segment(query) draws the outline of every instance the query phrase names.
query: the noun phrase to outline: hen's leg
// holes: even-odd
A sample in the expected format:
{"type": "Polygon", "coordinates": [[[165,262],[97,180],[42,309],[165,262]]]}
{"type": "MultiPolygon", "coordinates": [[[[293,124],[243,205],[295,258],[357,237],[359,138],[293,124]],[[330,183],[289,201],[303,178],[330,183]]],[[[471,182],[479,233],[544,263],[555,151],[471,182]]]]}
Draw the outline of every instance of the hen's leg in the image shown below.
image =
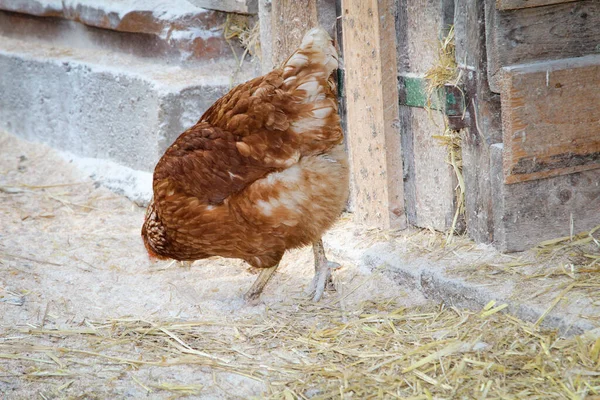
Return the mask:
{"type": "Polygon", "coordinates": [[[275,266],[268,268],[261,268],[260,274],[255,281],[250,289],[245,293],[244,298],[246,302],[250,303],[254,302],[259,298],[262,291],[274,273],[277,268],[279,264],[276,264],[275,266]]]}
{"type": "Polygon", "coordinates": [[[315,302],[320,300],[324,292],[327,285],[331,280],[331,271],[340,267],[338,263],[328,261],[325,255],[322,239],[320,239],[313,243],[313,248],[315,268],[315,275],[312,281],[308,292],[313,298],[315,302]]]}

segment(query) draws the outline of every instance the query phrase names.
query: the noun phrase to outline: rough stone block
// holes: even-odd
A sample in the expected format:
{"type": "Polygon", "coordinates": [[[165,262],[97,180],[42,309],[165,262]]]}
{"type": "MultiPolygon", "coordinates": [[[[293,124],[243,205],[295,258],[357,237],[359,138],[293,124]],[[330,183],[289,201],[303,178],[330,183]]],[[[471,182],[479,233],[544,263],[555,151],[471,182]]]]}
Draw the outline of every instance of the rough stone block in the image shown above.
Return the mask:
{"type": "Polygon", "coordinates": [[[82,34],[86,38],[99,44],[123,47],[127,44],[118,39],[126,38],[125,42],[143,42],[149,53],[165,54],[178,53],[183,59],[202,60],[227,56],[231,56],[231,47],[224,38],[222,27],[226,20],[226,14],[220,11],[209,10],[195,6],[184,0],[173,1],[168,4],[161,1],[146,1],[142,2],[131,0],[117,1],[89,0],[85,1],[75,0],[66,1],[44,0],[0,0],[0,9],[14,13],[3,17],[0,21],[0,32],[43,36],[47,39],[64,42],[66,36],[71,43],[78,43],[85,38],[77,37],[82,34]],[[109,35],[117,31],[126,35],[119,36],[109,35]],[[53,19],[39,17],[58,17],[62,19],[53,19]]]}
{"type": "MultiPolygon", "coordinates": [[[[233,66],[222,63],[215,67],[201,69],[188,69],[146,62],[137,58],[120,56],[109,52],[87,51],[53,47],[34,43],[2,38],[0,47],[0,128],[34,141],[40,141],[77,156],[112,161],[135,170],[151,172],[159,157],[179,134],[198,120],[202,113],[217,99],[229,90],[232,84],[233,66]]],[[[241,74],[238,78],[245,80],[251,77],[241,74]]]]}

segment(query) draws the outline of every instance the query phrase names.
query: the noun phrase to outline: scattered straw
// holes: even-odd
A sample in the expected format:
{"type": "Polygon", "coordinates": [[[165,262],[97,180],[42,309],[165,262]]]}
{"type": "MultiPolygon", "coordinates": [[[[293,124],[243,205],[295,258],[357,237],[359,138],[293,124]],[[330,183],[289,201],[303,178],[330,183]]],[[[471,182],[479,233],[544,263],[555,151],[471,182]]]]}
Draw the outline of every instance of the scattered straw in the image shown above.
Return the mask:
{"type": "Polygon", "coordinates": [[[153,388],[161,390],[169,391],[184,395],[198,395],[202,390],[204,386],[202,385],[185,385],[163,382],[157,385],[151,385],[153,388]]]}
{"type": "Polygon", "coordinates": [[[118,319],[101,322],[88,322],[94,328],[81,334],[79,328],[63,327],[53,333],[32,329],[24,336],[0,345],[0,357],[35,368],[21,378],[55,382],[65,396],[78,384],[72,377],[81,370],[102,362],[104,371],[114,371],[115,377],[130,373],[130,366],[138,370],[132,380],[146,392],[168,391],[176,395],[200,395],[208,388],[204,385],[188,382],[166,382],[152,383],[141,377],[148,366],[167,368],[183,365],[202,367],[250,378],[264,384],[263,398],[312,398],[319,399],[342,398],[467,398],[582,398],[600,393],[600,338],[593,333],[571,338],[560,338],[557,334],[500,312],[504,307],[490,303],[479,313],[437,306],[406,308],[393,304],[364,303],[361,308],[343,313],[337,308],[298,301],[266,314],[243,317],[236,321],[205,321],[193,322],[145,321],[134,319],[118,319]],[[88,339],[75,341],[75,336],[85,334],[88,339]],[[34,344],[52,338],[51,345],[34,344]],[[59,363],[49,358],[47,354],[54,354],[59,363]]]}
{"type": "MultiPolygon", "coordinates": [[[[544,321],[550,312],[558,308],[564,310],[571,309],[570,314],[575,315],[581,314],[583,318],[600,323],[600,317],[593,312],[600,304],[600,225],[591,230],[542,242],[536,247],[528,251],[511,255],[499,255],[493,262],[469,263],[456,269],[461,276],[474,280],[482,280],[488,282],[510,281],[515,284],[514,293],[521,298],[514,298],[519,302],[524,300],[542,305],[546,310],[537,322],[537,326],[544,321]]],[[[433,251],[440,253],[443,249],[434,249],[433,251]]]]}

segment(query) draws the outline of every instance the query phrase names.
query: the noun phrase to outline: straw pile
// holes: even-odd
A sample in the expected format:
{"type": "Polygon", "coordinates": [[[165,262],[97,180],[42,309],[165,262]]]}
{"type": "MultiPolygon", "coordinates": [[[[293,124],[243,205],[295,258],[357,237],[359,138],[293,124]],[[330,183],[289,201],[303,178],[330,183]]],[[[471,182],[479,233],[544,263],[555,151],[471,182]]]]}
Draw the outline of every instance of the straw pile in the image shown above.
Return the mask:
{"type": "MultiPolygon", "coordinates": [[[[421,399],[444,398],[556,398],[579,399],[591,394],[600,395],[600,332],[590,332],[583,336],[563,339],[551,331],[540,330],[535,325],[498,312],[505,307],[491,303],[479,312],[432,306],[407,309],[390,302],[383,304],[366,303],[356,311],[344,312],[334,303],[317,305],[299,301],[268,312],[264,315],[228,321],[146,321],[134,318],[123,318],[100,322],[86,321],[85,326],[67,326],[55,329],[33,327],[17,330],[0,342],[0,358],[18,362],[26,371],[16,377],[5,367],[2,380],[8,377],[27,380],[52,382],[55,390],[42,395],[65,397],[76,378],[101,365],[106,382],[129,375],[128,371],[152,366],[166,368],[188,365],[233,373],[264,383],[267,398],[301,399],[360,398],[404,398],[421,399]],[[76,341],[74,337],[85,337],[85,341],[76,341]],[[72,343],[86,343],[76,347],[72,343]]],[[[203,385],[187,382],[149,382],[133,379],[131,384],[141,386],[147,393],[169,391],[178,397],[202,394],[203,385]]]]}

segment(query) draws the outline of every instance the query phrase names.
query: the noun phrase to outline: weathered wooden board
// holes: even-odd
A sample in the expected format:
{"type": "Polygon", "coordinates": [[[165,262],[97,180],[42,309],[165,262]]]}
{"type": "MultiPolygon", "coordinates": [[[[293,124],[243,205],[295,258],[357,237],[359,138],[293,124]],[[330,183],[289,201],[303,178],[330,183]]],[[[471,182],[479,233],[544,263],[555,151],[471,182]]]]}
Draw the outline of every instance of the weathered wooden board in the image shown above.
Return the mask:
{"type": "Polygon", "coordinates": [[[400,228],[406,226],[402,175],[401,140],[398,130],[398,104],[396,56],[396,37],[394,21],[393,0],[347,0],[342,4],[344,61],[345,65],[345,88],[347,99],[348,140],[355,191],[354,213],[358,221],[380,228],[400,228]]]}
{"type": "Polygon", "coordinates": [[[495,0],[486,0],[486,31],[489,81],[492,91],[499,93],[500,89],[501,67],[543,60],[552,60],[575,57],[598,53],[600,33],[600,0],[585,0],[542,7],[535,7],[512,11],[498,11],[495,6],[495,0]]]}
{"type": "Polygon", "coordinates": [[[263,74],[270,72],[274,68],[272,50],[273,46],[272,25],[272,0],[259,0],[258,7],[260,37],[261,59],[261,69],[263,74]]]}
{"type": "Polygon", "coordinates": [[[504,68],[504,78],[502,88],[502,107],[505,183],[512,183],[551,177],[600,167],[600,54],[577,58],[508,67],[504,68]]]}
{"type": "MultiPolygon", "coordinates": [[[[404,186],[407,218],[410,224],[445,231],[451,227],[455,208],[455,198],[454,189],[457,183],[451,168],[447,162],[447,149],[433,136],[444,134],[444,124],[441,113],[434,110],[430,112],[422,108],[412,107],[405,104],[416,106],[422,103],[422,99],[404,97],[400,109],[400,128],[402,132],[402,142],[404,169],[404,186]]],[[[401,76],[399,83],[404,86],[411,79],[416,82],[423,78],[426,71],[433,66],[437,59],[439,41],[446,33],[453,20],[453,1],[430,0],[426,1],[398,0],[398,14],[396,22],[396,28],[398,35],[397,50],[399,72],[401,76]]]]}
{"type": "Polygon", "coordinates": [[[431,111],[421,108],[411,108],[411,118],[410,125],[412,129],[414,158],[413,162],[415,206],[415,225],[435,229],[441,231],[446,231],[451,228],[455,211],[456,199],[454,190],[457,183],[452,167],[448,162],[448,149],[434,136],[443,134],[444,130],[443,113],[431,111]]]}
{"type": "Polygon", "coordinates": [[[493,198],[499,200],[494,202],[494,246],[503,251],[509,252],[525,250],[537,245],[542,241],[570,235],[572,223],[574,234],[589,230],[600,224],[600,169],[591,170],[539,180],[535,180],[507,185],[503,179],[503,151],[501,143],[491,146],[491,171],[493,198]]]}
{"type": "Polygon", "coordinates": [[[510,10],[517,9],[534,7],[565,3],[574,2],[580,0],[496,0],[496,8],[500,10],[510,10]]]}
{"type": "Polygon", "coordinates": [[[278,66],[287,59],[294,50],[298,48],[305,33],[312,28],[318,26],[318,21],[317,4],[316,0],[297,1],[291,0],[278,0],[271,3],[272,11],[272,23],[271,27],[272,39],[272,61],[274,66],[278,66]]]}
{"type": "Polygon", "coordinates": [[[490,243],[494,242],[494,219],[493,214],[494,202],[502,199],[493,199],[490,175],[490,146],[503,140],[500,113],[500,95],[490,92],[487,79],[485,41],[484,8],[483,1],[457,0],[455,4],[454,26],[456,58],[463,73],[463,88],[468,97],[467,112],[470,126],[462,131],[462,141],[463,177],[465,184],[465,207],[467,231],[470,237],[477,242],[490,243]]]}

